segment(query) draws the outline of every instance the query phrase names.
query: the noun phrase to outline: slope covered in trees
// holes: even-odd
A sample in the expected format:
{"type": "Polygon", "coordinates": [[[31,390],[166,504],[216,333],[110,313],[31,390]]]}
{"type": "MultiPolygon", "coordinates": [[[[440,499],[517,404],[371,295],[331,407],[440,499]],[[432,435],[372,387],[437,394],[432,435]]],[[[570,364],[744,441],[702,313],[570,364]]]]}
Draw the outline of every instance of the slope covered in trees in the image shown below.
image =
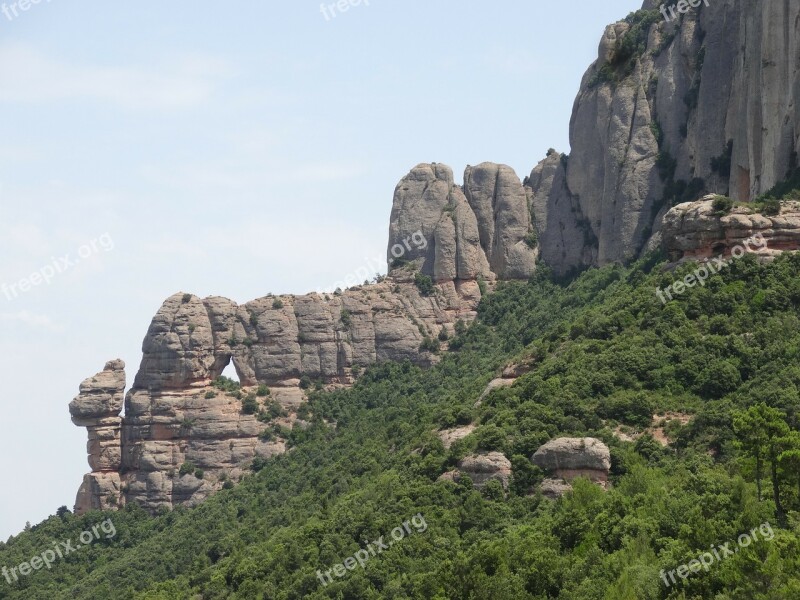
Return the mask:
{"type": "Polygon", "coordinates": [[[479,320],[454,340],[439,364],[427,370],[407,364],[384,364],[367,369],[353,389],[310,394],[311,428],[292,432],[290,453],[254,465],[254,474],[195,509],[181,509],[153,518],[131,505],[119,513],[54,516],[0,546],[0,566],[14,567],[110,518],[116,531],[11,584],[0,578],[0,599],[114,598],[135,599],[435,599],[456,598],[605,600],[695,598],[775,600],[800,597],[800,441],[800,366],[800,255],[786,255],[766,266],[749,256],[663,306],[655,294],[693,267],[668,272],[655,257],[631,266],[587,271],[570,282],[555,282],[542,273],[529,283],[504,284],[481,304],[479,320]],[[533,491],[542,477],[529,458],[542,443],[559,435],[600,437],[612,451],[612,488],[606,491],[580,479],[562,500],[550,501],[533,491]],[[513,462],[513,477],[507,495],[498,483],[475,491],[467,478],[456,484],[436,480],[462,457],[474,451],[501,451],[513,462]],[[662,575],[723,544],[766,523],[772,532],[702,571],[666,584],[662,575]],[[318,576],[408,522],[416,515],[424,518],[425,528],[407,527],[404,537],[331,583],[318,576]],[[476,407],[480,392],[502,367],[523,357],[535,365],[510,388],[495,390],[476,407]],[[435,431],[473,422],[478,428],[446,450],[435,431]],[[691,416],[662,424],[672,443],[666,447],[650,434],[656,413],[691,416]]]}

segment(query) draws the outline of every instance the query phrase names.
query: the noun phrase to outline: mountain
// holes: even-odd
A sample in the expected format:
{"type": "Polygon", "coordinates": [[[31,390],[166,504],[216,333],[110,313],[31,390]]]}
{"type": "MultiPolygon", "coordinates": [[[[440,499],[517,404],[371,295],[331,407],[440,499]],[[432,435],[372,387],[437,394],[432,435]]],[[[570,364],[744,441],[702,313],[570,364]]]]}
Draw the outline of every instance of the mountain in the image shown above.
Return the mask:
{"type": "Polygon", "coordinates": [[[551,150],[523,181],[507,166],[489,163],[466,167],[461,185],[446,164],[416,165],[395,187],[387,247],[388,275],[332,292],[258,298],[245,304],[181,292],[165,300],[144,337],[142,362],[126,395],[127,367],[117,359],[83,382],[69,409],[74,423],[88,430],[89,467],[75,505],[0,546],[0,565],[19,565],[55,543],[113,524],[114,534],[98,535],[57,566],[23,578],[4,570],[0,598],[343,598],[654,599],[694,598],[774,600],[799,597],[800,375],[796,367],[800,338],[800,170],[796,129],[799,0],[744,3],[731,0],[682,0],[675,9],[647,0],[642,9],[606,29],[576,99],[570,125],[571,155],[551,150]],[[221,377],[232,363],[241,382],[221,377]]]}
{"type": "Polygon", "coordinates": [[[697,200],[707,192],[730,196],[734,201],[751,201],[788,177],[798,166],[800,111],[796,101],[800,87],[800,39],[797,28],[800,6],[796,1],[744,2],[736,0],[706,0],[667,22],[654,0],[647,0],[642,10],[607,28],[599,44],[598,57],[584,75],[570,121],[570,156],[552,152],[535,168],[527,182],[532,191],[543,260],[557,272],[635,259],[644,250],[658,245],[660,226],[665,213],[676,203],[697,200]]]}
{"type": "Polygon", "coordinates": [[[88,428],[90,473],[83,479],[75,510],[106,509],[136,502],[150,510],[182,504],[195,505],[230,482],[239,480],[250,461],[286,452],[285,431],[305,426],[303,403],[309,386],[350,386],[364,367],[375,363],[407,360],[425,367],[435,363],[457,329],[473,321],[479,301],[500,281],[529,280],[540,262],[562,277],[592,266],[627,262],[662,246],[673,261],[732,253],[737,242],[758,233],[766,236],[762,256],[799,248],[800,212],[788,205],[764,216],[763,202],[732,210],[735,202],[757,200],[797,168],[794,93],[798,50],[787,26],[775,35],[775,24],[800,15],[800,7],[787,0],[765,4],[725,1],[703,4],[668,21],[652,2],[604,31],[597,58],[583,78],[570,125],[572,152],[568,157],[552,150],[523,182],[508,166],[487,163],[467,167],[460,186],[446,164],[419,164],[396,185],[386,246],[389,276],[332,293],[260,298],[240,306],[227,298],[200,298],[181,292],[165,301],[144,337],[142,362],[125,399],[125,416],[120,418],[119,388],[100,405],[94,393],[73,402],[73,421],[88,428]],[[217,394],[214,384],[232,361],[243,387],[233,395],[217,394]],[[680,201],[696,201],[710,191],[731,200],[726,210],[717,210],[710,195],[694,210],[680,201]]]}

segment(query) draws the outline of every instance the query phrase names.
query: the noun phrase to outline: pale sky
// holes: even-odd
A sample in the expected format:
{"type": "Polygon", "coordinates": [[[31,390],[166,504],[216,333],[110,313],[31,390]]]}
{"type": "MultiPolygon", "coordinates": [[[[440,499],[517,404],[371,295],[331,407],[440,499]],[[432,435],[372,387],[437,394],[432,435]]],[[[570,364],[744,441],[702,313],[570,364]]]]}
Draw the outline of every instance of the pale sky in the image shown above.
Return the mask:
{"type": "Polygon", "coordinates": [[[0,429],[0,541],[45,518],[62,505],[72,508],[83,474],[88,472],[85,429],[71,425],[67,407],[81,382],[116,357],[127,361],[129,384],[138,368],[142,338],[163,299],[178,291],[225,296],[242,303],[269,293],[304,293],[324,288],[384,256],[393,190],[398,180],[420,161],[452,165],[459,183],[465,166],[487,161],[509,164],[524,178],[551,147],[568,152],[568,121],[582,74],[595,57],[604,27],[641,6],[636,0],[513,0],[489,3],[472,0],[370,0],[326,18],[314,0],[158,3],[43,0],[23,11],[13,1],[0,2],[0,94],[0,285],[0,429]]]}

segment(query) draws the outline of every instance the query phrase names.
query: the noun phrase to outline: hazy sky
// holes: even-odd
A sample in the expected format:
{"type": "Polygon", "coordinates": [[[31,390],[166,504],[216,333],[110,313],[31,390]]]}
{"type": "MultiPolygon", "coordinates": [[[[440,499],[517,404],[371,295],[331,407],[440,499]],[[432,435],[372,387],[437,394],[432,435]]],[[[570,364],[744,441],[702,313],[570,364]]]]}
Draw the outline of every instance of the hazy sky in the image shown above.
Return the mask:
{"type": "Polygon", "coordinates": [[[83,474],[89,471],[85,453],[86,431],[71,424],[67,408],[81,381],[100,370],[108,359],[124,358],[130,383],[138,366],[142,337],[164,298],[178,291],[227,296],[241,303],[271,293],[304,293],[328,286],[384,255],[395,183],[420,161],[451,164],[460,182],[465,165],[489,161],[507,163],[524,177],[551,147],[568,152],[568,122],[580,78],[595,56],[604,27],[642,5],[639,0],[586,0],[478,2],[473,0],[371,0],[326,17],[314,0],[155,3],[44,0],[22,11],[9,0],[0,14],[0,254],[0,382],[0,540],[20,532],[27,521],[37,523],[63,505],[72,506],[83,474]]]}

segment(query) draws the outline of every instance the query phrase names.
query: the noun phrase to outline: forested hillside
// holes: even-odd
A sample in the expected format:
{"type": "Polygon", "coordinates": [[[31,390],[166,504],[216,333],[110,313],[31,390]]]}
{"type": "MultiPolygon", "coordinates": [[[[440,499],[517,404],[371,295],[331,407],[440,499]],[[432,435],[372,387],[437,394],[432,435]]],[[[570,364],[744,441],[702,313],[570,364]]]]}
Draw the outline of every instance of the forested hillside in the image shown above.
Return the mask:
{"type": "Polygon", "coordinates": [[[787,254],[767,265],[747,256],[663,306],[655,293],[693,270],[689,265],[672,272],[655,256],[631,266],[588,270],[571,281],[556,281],[542,271],[529,283],[504,283],[480,304],[478,321],[455,337],[437,365],[427,370],[404,363],[370,366],[351,390],[313,391],[306,413],[311,427],[290,433],[291,452],[253,465],[253,474],[194,509],[180,508],[153,518],[132,505],[117,513],[90,513],[80,518],[64,511],[0,546],[0,567],[14,567],[110,518],[116,531],[11,584],[0,578],[0,599],[323,599],[565,599],[574,600],[727,599],[780,600],[800,597],[800,422],[800,255],[787,254]],[[529,460],[541,444],[561,435],[599,437],[612,449],[611,487],[606,491],[582,479],[560,501],[543,498],[536,488],[544,475],[529,460]],[[507,493],[496,481],[476,491],[467,477],[456,483],[436,480],[468,453],[497,450],[512,460],[513,476],[507,493]],[[524,359],[534,367],[511,387],[494,391],[476,406],[482,390],[504,366],[524,359]],[[674,583],[661,575],[728,543],[737,551],[674,583]],[[446,450],[436,431],[474,422],[475,431],[446,450]],[[406,522],[405,534],[381,551],[357,554],[406,522]],[[319,574],[355,555],[363,561],[331,582],[319,574]],[[735,541],[761,525],[762,534],[746,548],[735,541]]]}

